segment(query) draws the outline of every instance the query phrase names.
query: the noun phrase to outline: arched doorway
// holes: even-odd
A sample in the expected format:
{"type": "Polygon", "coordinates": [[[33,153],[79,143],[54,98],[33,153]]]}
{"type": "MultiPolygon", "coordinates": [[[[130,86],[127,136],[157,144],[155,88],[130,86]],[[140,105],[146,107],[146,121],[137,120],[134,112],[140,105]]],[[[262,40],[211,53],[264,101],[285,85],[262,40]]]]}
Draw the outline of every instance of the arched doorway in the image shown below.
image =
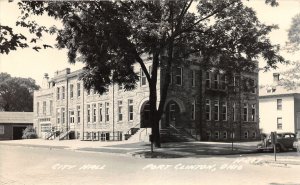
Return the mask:
{"type": "Polygon", "coordinates": [[[149,101],[145,101],[142,106],[140,110],[141,110],[140,113],[141,119],[140,117],[141,123],[141,128],[149,128],[151,127],[150,118],[150,105],[149,101]]]}
{"type": "Polygon", "coordinates": [[[180,109],[179,105],[174,101],[172,100],[169,102],[168,103],[166,107],[166,126],[169,127],[171,125],[176,127],[176,125],[177,127],[179,122],[180,116],[180,109]]]}

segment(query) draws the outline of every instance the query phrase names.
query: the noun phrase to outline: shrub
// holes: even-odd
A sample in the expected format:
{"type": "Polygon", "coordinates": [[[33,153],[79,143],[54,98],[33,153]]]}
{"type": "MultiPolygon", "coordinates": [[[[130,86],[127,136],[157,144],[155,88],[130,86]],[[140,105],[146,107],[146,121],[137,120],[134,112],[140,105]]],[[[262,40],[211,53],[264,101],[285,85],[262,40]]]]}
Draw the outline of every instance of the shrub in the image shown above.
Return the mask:
{"type": "Polygon", "coordinates": [[[36,139],[37,137],[37,135],[34,128],[32,126],[28,126],[24,131],[23,129],[23,134],[22,139],[36,139]]]}

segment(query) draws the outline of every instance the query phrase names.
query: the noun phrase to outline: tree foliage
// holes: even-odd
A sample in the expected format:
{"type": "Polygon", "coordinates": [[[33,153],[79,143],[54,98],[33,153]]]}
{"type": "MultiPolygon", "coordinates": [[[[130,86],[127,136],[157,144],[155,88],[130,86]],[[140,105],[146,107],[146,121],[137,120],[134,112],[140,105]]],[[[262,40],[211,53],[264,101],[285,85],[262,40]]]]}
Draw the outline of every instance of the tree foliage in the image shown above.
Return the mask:
{"type": "Polygon", "coordinates": [[[0,25],[0,52],[1,54],[5,53],[8,54],[11,50],[15,50],[20,47],[20,48],[24,48],[28,47],[28,44],[26,42],[27,38],[23,35],[21,34],[17,34],[13,32],[12,28],[8,26],[0,25]]]}
{"type": "Polygon", "coordinates": [[[0,110],[7,111],[17,111],[32,112],[33,110],[33,91],[38,89],[39,87],[35,84],[35,80],[34,80],[30,78],[23,78],[11,77],[9,74],[5,73],[0,73],[0,110]]]}
{"type": "MultiPolygon", "coordinates": [[[[140,75],[135,73],[131,64],[138,63],[143,71],[149,83],[150,94],[149,98],[152,123],[156,142],[159,138],[158,124],[163,112],[168,90],[169,75],[173,66],[181,65],[189,61],[199,62],[205,70],[214,67],[232,72],[252,71],[256,64],[255,60],[262,56],[267,62],[265,69],[275,68],[277,63],[286,62],[278,53],[280,46],[272,45],[267,35],[277,26],[273,25],[268,26],[259,22],[253,10],[243,4],[242,0],[186,0],[182,1],[103,1],[81,2],[66,2],[51,1],[47,2],[35,1],[18,3],[23,14],[22,20],[18,24],[29,29],[39,37],[44,32],[57,33],[57,48],[68,48],[68,56],[70,64],[81,60],[85,65],[82,77],[86,88],[93,88],[101,93],[106,92],[107,86],[113,83],[124,84],[126,90],[134,89],[140,75]],[[62,22],[64,27],[60,30],[54,26],[50,28],[45,28],[27,20],[29,14],[40,15],[46,14],[62,22]],[[157,72],[160,66],[164,71],[166,84],[161,89],[159,105],[157,107],[157,72]],[[152,71],[147,70],[145,61],[151,61],[152,71]],[[194,12],[190,10],[195,4],[196,8],[194,12]]],[[[266,0],[266,3],[277,6],[276,0],[266,0]]]]}
{"type": "MultiPolygon", "coordinates": [[[[282,77],[279,84],[280,85],[284,86],[287,90],[293,90],[300,86],[300,62],[299,60],[297,61],[291,62],[288,69],[282,72],[281,73],[282,77]]],[[[288,31],[288,36],[289,42],[287,43],[287,47],[288,51],[295,53],[295,52],[299,52],[300,40],[300,14],[297,14],[292,20],[292,24],[289,30],[288,31]]]]}
{"type": "Polygon", "coordinates": [[[288,49],[292,50],[290,51],[295,51],[299,50],[300,42],[300,14],[299,12],[292,20],[292,24],[288,31],[288,38],[289,40],[288,45],[288,49]]]}

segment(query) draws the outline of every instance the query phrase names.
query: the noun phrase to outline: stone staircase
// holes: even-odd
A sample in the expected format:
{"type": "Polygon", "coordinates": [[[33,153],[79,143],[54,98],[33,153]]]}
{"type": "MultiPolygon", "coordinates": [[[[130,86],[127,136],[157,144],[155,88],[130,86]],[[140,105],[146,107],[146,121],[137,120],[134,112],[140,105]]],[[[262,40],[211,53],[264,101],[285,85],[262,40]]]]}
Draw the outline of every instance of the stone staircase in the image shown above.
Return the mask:
{"type": "Polygon", "coordinates": [[[161,129],[160,132],[161,141],[162,143],[171,142],[189,142],[196,141],[196,138],[195,138],[190,134],[186,132],[184,128],[176,128],[173,126],[168,127],[170,128],[161,129]]]}
{"type": "Polygon", "coordinates": [[[63,132],[57,137],[59,141],[60,140],[67,139],[67,135],[68,136],[73,132],[75,132],[73,130],[69,130],[65,132],[63,132]]]}
{"type": "Polygon", "coordinates": [[[149,136],[151,133],[151,128],[140,128],[135,134],[130,136],[130,138],[128,138],[128,141],[137,142],[149,142],[149,136]]]}

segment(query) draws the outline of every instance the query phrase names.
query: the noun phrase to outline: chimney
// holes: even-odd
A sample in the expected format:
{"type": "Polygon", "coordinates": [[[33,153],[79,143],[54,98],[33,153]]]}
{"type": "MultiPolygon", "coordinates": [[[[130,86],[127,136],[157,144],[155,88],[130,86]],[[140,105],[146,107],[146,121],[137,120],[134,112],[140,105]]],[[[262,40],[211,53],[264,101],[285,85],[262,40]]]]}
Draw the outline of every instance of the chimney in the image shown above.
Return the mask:
{"type": "Polygon", "coordinates": [[[45,73],[43,79],[42,84],[42,88],[45,89],[49,88],[49,82],[48,84],[49,78],[48,73],[45,73]]]}
{"type": "Polygon", "coordinates": [[[279,79],[280,74],[278,73],[273,73],[273,83],[277,85],[278,85],[279,79]]]}

